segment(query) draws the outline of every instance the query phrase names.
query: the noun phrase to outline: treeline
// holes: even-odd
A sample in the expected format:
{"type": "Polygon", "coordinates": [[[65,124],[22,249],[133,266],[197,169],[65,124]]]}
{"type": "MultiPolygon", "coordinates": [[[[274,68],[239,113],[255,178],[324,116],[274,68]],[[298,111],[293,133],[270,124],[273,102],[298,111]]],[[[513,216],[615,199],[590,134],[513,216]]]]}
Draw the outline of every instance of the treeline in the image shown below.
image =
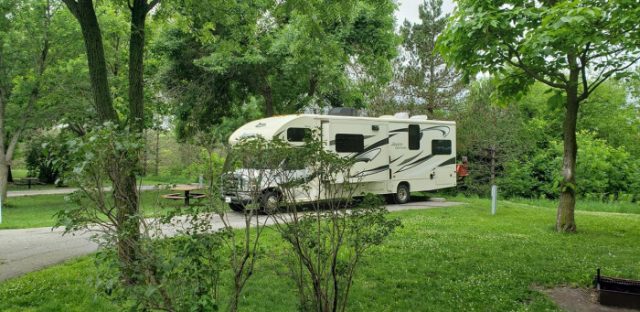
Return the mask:
{"type": "MultiPolygon", "coordinates": [[[[545,85],[537,84],[522,98],[506,103],[496,98],[493,83],[487,79],[471,83],[467,93],[447,115],[458,121],[458,156],[469,156],[470,175],[461,188],[463,192],[484,195],[489,194],[493,176],[501,194],[508,197],[546,198],[558,199],[560,185],[563,148],[562,143],[562,111],[561,98],[545,85]]],[[[640,128],[639,109],[632,93],[634,85],[616,81],[610,81],[599,88],[583,106],[578,118],[577,138],[579,150],[577,165],[577,194],[582,198],[601,200],[638,200],[640,193],[640,151],[640,128]]]]}
{"type": "MultiPolygon", "coordinates": [[[[465,181],[464,192],[485,195],[493,179],[505,196],[557,198],[560,185],[563,149],[562,125],[566,95],[541,83],[518,90],[518,97],[504,97],[495,78],[482,75],[465,80],[462,72],[446,62],[438,48],[438,39],[445,30],[450,17],[442,12],[442,0],[429,0],[420,5],[418,23],[403,22],[397,29],[393,19],[393,2],[347,1],[343,3],[259,1],[251,5],[229,2],[164,2],[148,16],[144,60],[144,123],[146,132],[172,131],[177,139],[203,145],[222,145],[230,133],[246,121],[275,114],[286,114],[332,106],[346,106],[367,109],[371,115],[408,111],[412,114],[426,114],[433,119],[449,119],[458,121],[458,156],[470,157],[471,176],[465,181]]],[[[81,30],[70,11],[59,1],[14,1],[3,2],[2,34],[0,98],[4,123],[0,129],[4,144],[1,163],[11,164],[17,143],[22,142],[30,174],[49,182],[62,181],[73,160],[65,158],[65,142],[75,137],[81,137],[100,124],[92,97],[81,30]]],[[[638,193],[638,161],[634,155],[640,155],[638,109],[638,80],[626,75],[620,80],[611,79],[597,89],[581,106],[577,124],[578,132],[577,193],[581,196],[601,199],[636,198],[638,193]]],[[[128,115],[128,8],[108,1],[95,2],[96,14],[102,29],[110,93],[119,116],[128,115]]],[[[147,150],[153,150],[152,142],[147,142],[147,150]]]]}

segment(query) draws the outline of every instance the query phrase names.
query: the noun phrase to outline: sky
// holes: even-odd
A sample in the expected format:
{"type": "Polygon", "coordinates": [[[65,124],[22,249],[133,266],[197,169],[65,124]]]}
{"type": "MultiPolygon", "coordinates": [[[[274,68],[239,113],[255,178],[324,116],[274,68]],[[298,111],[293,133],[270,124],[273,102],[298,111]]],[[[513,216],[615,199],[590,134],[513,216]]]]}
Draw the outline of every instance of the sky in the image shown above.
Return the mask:
{"type": "MultiPolygon", "coordinates": [[[[423,0],[396,0],[399,4],[398,10],[395,13],[398,25],[401,25],[405,19],[410,21],[410,22],[414,23],[419,21],[418,12],[418,8],[419,4],[423,3],[423,0]]],[[[450,13],[454,7],[453,0],[443,0],[443,13],[450,13]]]]}

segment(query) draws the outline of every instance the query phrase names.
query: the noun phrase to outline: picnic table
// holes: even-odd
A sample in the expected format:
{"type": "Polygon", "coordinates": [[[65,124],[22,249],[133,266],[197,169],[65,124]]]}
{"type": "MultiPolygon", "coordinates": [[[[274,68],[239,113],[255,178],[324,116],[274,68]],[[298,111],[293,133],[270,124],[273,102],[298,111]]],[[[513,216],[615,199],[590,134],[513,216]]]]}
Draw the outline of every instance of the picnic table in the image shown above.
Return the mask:
{"type": "Polygon", "coordinates": [[[36,177],[24,177],[26,178],[18,179],[13,183],[16,185],[27,185],[29,190],[30,188],[31,190],[32,185],[37,184],[43,184],[41,183],[40,183],[38,178],[36,177]]]}
{"type": "Polygon", "coordinates": [[[185,206],[189,206],[189,202],[191,198],[196,199],[200,199],[206,197],[206,194],[200,193],[192,193],[192,191],[203,189],[203,186],[196,184],[180,184],[172,187],[171,190],[176,191],[183,192],[183,194],[179,193],[173,193],[164,195],[161,197],[168,199],[184,199],[185,206]]]}

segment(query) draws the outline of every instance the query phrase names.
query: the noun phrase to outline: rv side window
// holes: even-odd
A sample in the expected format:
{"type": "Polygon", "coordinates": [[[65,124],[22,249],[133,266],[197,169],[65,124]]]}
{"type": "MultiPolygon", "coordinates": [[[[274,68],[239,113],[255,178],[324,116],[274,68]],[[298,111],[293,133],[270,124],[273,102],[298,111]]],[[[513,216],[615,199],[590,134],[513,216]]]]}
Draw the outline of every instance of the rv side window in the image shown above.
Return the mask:
{"type": "Polygon", "coordinates": [[[450,140],[432,140],[432,155],[450,155],[452,151],[452,147],[451,142],[450,140]]]}
{"type": "Polygon", "coordinates": [[[356,152],[358,153],[364,151],[364,136],[360,134],[336,134],[335,138],[336,148],[336,152],[343,153],[351,153],[356,152]]]}
{"type": "Polygon", "coordinates": [[[408,132],[408,137],[409,143],[408,141],[409,150],[419,150],[420,148],[420,129],[419,125],[409,125],[408,132]]]}
{"type": "Polygon", "coordinates": [[[311,135],[311,130],[308,128],[288,128],[287,131],[287,140],[290,142],[304,142],[305,138],[309,138],[311,135]]]}

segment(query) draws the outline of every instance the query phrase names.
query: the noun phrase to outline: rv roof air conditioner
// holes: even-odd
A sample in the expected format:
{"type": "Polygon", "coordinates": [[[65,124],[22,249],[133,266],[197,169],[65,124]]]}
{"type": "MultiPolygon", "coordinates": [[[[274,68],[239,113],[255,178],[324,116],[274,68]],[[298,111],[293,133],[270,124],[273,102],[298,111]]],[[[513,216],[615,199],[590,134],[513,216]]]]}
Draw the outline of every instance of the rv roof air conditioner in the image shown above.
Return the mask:
{"type": "Polygon", "coordinates": [[[394,117],[400,119],[409,119],[409,113],[407,112],[399,112],[395,114],[394,117]]]}
{"type": "Polygon", "coordinates": [[[411,116],[410,119],[415,120],[428,120],[428,116],[426,115],[413,115],[415,116],[411,116]]]}

